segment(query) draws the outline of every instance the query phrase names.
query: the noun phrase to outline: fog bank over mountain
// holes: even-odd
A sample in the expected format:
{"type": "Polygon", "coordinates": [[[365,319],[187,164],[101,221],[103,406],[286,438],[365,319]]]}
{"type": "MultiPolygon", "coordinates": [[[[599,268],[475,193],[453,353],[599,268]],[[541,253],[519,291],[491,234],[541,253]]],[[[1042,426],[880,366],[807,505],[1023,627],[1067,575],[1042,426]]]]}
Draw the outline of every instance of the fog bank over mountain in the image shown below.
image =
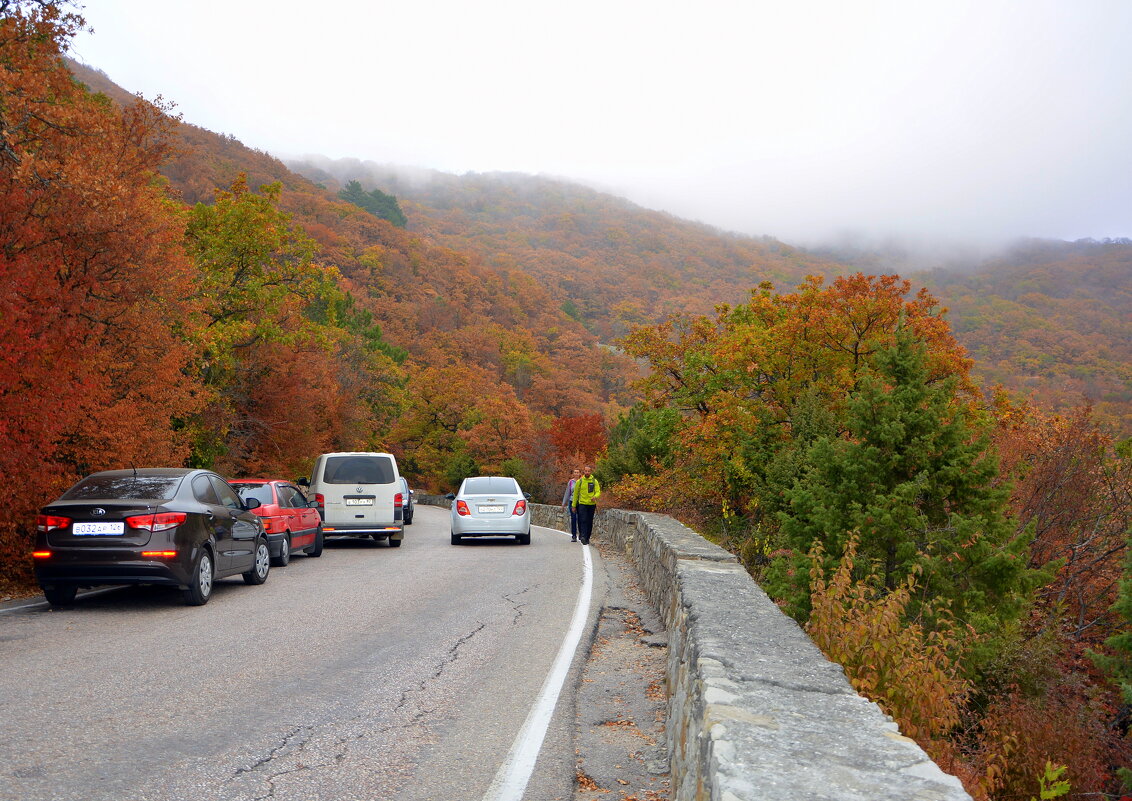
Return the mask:
{"type": "Polygon", "coordinates": [[[883,0],[868,4],[711,0],[700,2],[523,4],[500,0],[390,4],[343,0],[313,13],[297,3],[206,2],[192,15],[178,5],[132,0],[101,0],[82,9],[93,31],[75,39],[72,55],[131,91],[165,98],[193,123],[281,157],[309,152],[428,167],[455,174],[507,172],[568,177],[649,207],[725,229],[811,247],[844,236],[992,245],[1026,237],[1070,239],[1132,236],[1132,97],[1125,77],[1132,72],[1132,4],[1119,0],[1000,2],[883,0]],[[229,53],[232,58],[202,58],[201,53],[229,53]]]}

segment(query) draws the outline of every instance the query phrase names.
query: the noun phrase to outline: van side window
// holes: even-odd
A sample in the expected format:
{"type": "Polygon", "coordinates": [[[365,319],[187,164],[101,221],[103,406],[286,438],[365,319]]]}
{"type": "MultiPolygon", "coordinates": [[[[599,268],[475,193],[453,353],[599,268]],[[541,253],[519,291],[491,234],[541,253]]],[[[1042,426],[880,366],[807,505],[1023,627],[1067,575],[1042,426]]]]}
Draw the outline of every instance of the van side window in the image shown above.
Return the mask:
{"type": "Polygon", "coordinates": [[[395,481],[392,461],[385,457],[361,455],[331,457],[327,459],[325,469],[325,482],[333,484],[391,484],[395,481]]]}

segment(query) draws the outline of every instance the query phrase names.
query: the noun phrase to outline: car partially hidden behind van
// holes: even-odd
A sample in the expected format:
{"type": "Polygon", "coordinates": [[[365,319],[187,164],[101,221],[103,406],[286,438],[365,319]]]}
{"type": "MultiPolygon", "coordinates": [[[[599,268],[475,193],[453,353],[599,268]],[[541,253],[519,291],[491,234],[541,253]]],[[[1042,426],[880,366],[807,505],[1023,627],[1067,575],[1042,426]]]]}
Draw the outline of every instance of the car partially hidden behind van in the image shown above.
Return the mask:
{"type": "Polygon", "coordinates": [[[300,485],[308,485],[323,521],[322,528],[324,537],[370,537],[376,541],[388,541],[389,547],[400,547],[404,530],[402,486],[395,458],[389,453],[366,452],[340,452],[323,454],[317,457],[310,481],[299,481],[300,485]]]}

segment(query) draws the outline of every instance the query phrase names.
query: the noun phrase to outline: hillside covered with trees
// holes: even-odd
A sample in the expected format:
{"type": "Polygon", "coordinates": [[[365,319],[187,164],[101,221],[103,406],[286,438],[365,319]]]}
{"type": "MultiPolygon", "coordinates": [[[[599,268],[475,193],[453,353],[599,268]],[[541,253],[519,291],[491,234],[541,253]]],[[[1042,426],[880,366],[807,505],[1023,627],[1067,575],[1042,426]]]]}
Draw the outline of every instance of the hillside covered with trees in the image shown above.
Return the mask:
{"type": "Polygon", "coordinates": [[[1031,798],[1068,780],[1070,797],[1117,797],[1132,789],[1130,723],[1132,703],[1132,449],[1130,443],[1132,303],[1129,242],[1030,243],[960,270],[888,274],[763,239],[726,234],[566,182],[527,176],[414,174],[354,161],[292,165],[176,118],[168,106],[130,96],[97,71],[62,58],[81,20],[53,3],[14,3],[0,17],[0,427],[6,447],[0,450],[0,578],[6,587],[26,590],[36,509],[88,471],[132,466],[199,465],[230,475],[302,476],[320,451],[390,449],[416,486],[445,490],[473,472],[511,473],[541,500],[555,500],[569,466],[595,458],[614,502],[675,515],[727,546],[826,651],[979,799],[1031,798]]]}
{"type": "Polygon", "coordinates": [[[1087,398],[1103,421],[1124,437],[1132,434],[1132,323],[1132,241],[1070,242],[1036,240],[1018,243],[990,258],[972,251],[954,256],[941,269],[925,259],[921,267],[914,255],[829,249],[811,252],[772,239],[739,236],[651,211],[592,189],[548,178],[513,174],[472,174],[460,176],[420,170],[413,171],[349,159],[335,161],[309,157],[290,166],[327,186],[340,187],[351,181],[393,193],[412,209],[410,228],[454,248],[479,253],[487,264],[502,268],[519,266],[549,288],[572,315],[607,340],[621,335],[633,324],[657,322],[674,312],[709,314],[716,303],[740,303],[753,287],[766,280],[788,291],[811,275],[833,276],[858,271],[874,274],[898,272],[933,291],[945,308],[958,340],[974,356],[973,376],[985,392],[1000,384],[1054,410],[1070,410],[1087,398]]]}

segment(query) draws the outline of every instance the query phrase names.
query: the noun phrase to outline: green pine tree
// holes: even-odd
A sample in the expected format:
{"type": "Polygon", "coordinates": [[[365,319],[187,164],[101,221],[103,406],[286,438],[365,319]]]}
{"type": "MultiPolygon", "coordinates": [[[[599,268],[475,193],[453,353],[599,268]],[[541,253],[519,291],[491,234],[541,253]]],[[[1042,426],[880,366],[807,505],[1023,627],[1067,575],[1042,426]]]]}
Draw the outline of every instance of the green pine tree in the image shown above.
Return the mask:
{"type": "Polygon", "coordinates": [[[794,552],[773,565],[767,583],[769,591],[786,599],[792,613],[802,618],[808,614],[809,590],[806,556],[816,540],[822,543],[830,571],[852,532],[860,532],[860,562],[875,565],[879,592],[891,591],[913,572],[919,572],[922,595],[913,616],[940,605],[980,631],[988,631],[1004,620],[1016,618],[1040,576],[1025,565],[1028,539],[1005,514],[1006,490],[995,485],[997,466],[985,438],[955,401],[956,381],[928,382],[926,346],[902,329],[893,346],[878,353],[849,400],[845,435],[818,437],[807,451],[804,470],[785,494],[786,510],[779,514],[785,545],[794,552]]]}
{"type": "Polygon", "coordinates": [[[338,194],[338,197],[364,209],[375,216],[388,221],[398,227],[404,228],[407,224],[407,220],[395,196],[383,192],[376,188],[367,194],[359,182],[351,179],[338,194]]]}

